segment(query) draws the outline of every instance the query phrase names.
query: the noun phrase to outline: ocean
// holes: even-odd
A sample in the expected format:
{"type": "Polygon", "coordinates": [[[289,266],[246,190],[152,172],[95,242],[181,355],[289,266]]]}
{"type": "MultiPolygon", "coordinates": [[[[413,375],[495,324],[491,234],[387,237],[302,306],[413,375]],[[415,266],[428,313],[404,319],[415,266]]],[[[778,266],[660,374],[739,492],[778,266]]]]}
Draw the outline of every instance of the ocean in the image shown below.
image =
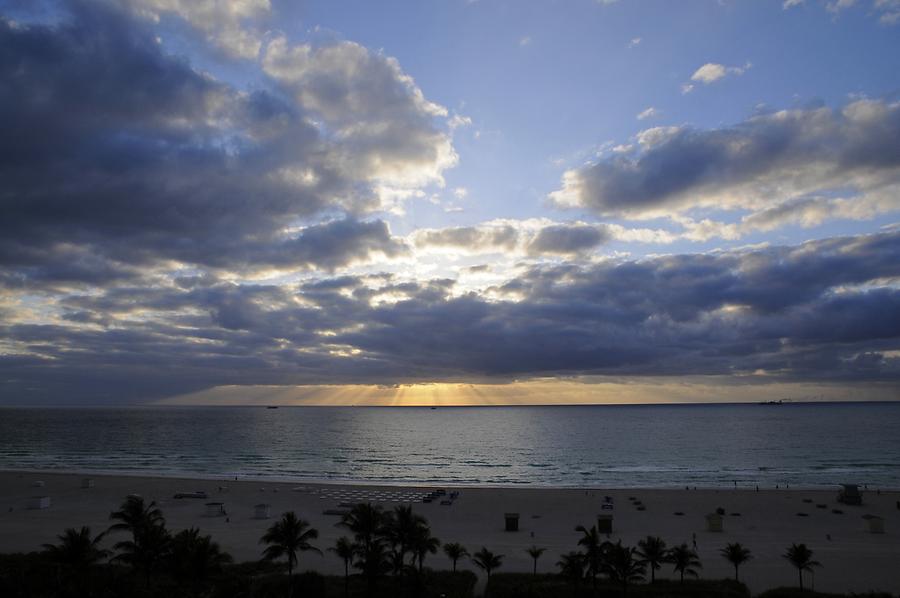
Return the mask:
{"type": "Polygon", "coordinates": [[[402,408],[380,407],[152,407],[111,408],[0,408],[0,469],[29,469],[185,476],[390,483],[434,483],[495,486],[642,487],[759,487],[830,487],[839,483],[856,483],[881,488],[900,489],[900,403],[789,403],[781,405],[680,405],[402,408]]]}

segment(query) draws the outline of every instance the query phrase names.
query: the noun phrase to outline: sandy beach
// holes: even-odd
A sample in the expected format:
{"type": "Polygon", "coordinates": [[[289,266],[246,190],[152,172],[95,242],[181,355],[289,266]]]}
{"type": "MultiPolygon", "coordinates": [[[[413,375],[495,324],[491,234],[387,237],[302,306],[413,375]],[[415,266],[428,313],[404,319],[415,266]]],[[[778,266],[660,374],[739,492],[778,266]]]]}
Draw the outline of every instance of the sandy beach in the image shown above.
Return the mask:
{"type": "MultiPolygon", "coordinates": [[[[722,490],[576,489],[350,485],[224,479],[218,480],[47,473],[2,472],[0,476],[0,552],[32,551],[53,540],[65,528],[86,525],[99,532],[109,525],[108,515],[130,493],[158,502],[172,531],[194,526],[209,534],[239,561],[260,558],[259,538],[273,521],[255,518],[254,505],[270,504],[272,519],[291,509],[319,530],[318,547],[325,549],[347,531],[335,526],[341,517],[324,512],[342,509],[341,504],[371,501],[389,508],[408,501],[429,520],[434,534],[444,542],[460,542],[473,551],[483,545],[506,556],[501,571],[531,571],[531,560],[523,550],[533,544],[549,549],[539,562],[540,571],[554,571],[559,554],[576,549],[575,525],[593,525],[599,513],[613,514],[613,539],[632,545],[647,535],[660,535],[669,545],[696,540],[705,578],[731,577],[734,569],[717,553],[728,542],[740,542],[752,550],[754,559],[742,568],[742,580],[755,592],[796,582],[796,572],[781,556],[788,544],[804,542],[824,566],[815,572],[814,586],[817,590],[842,592],[878,590],[900,593],[900,578],[895,571],[900,558],[900,511],[896,506],[900,491],[865,492],[862,507],[836,504],[836,490],[760,490],[742,488],[722,490]],[[421,502],[422,496],[437,488],[460,493],[451,505],[421,502]],[[705,516],[720,507],[726,510],[722,532],[707,532],[705,516]],[[886,534],[869,533],[864,515],[882,516],[886,534]],[[520,531],[504,532],[504,513],[520,513],[520,531]],[[50,496],[50,508],[29,510],[29,496],[50,496]],[[207,516],[206,502],[222,502],[227,516],[207,516]],[[209,499],[172,498],[178,492],[203,490],[209,499]],[[606,495],[613,499],[614,510],[601,510],[606,495]],[[93,479],[93,487],[82,488],[85,477],[93,479]],[[641,502],[646,510],[638,510],[632,498],[641,502]]],[[[304,555],[300,566],[328,573],[341,573],[340,561],[326,551],[325,556],[304,555]]],[[[439,568],[449,567],[442,553],[430,557],[426,564],[439,568]]],[[[665,566],[658,576],[673,576],[665,566]]]]}

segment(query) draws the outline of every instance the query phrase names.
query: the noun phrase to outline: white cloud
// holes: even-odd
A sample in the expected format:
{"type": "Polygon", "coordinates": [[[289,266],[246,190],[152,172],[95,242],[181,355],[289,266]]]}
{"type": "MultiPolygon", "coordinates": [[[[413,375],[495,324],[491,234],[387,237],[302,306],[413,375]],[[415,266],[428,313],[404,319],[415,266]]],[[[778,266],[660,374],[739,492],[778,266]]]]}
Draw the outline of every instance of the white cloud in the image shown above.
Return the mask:
{"type": "Polygon", "coordinates": [[[730,67],[716,63],[706,63],[695,71],[691,77],[691,81],[699,82],[708,85],[729,75],[741,75],[752,66],[749,62],[742,67],[730,67]]]}
{"type": "Polygon", "coordinates": [[[464,127],[472,125],[472,120],[470,117],[454,113],[452,117],[451,116],[447,123],[449,129],[452,131],[458,128],[464,127]]]}
{"type": "Polygon", "coordinates": [[[270,41],[263,52],[262,65],[264,71],[291,92],[300,106],[313,113],[324,122],[325,129],[340,140],[341,151],[333,156],[333,165],[341,172],[378,183],[384,201],[395,207],[393,199],[404,197],[407,191],[431,184],[444,185],[442,171],[455,165],[458,159],[449,136],[438,124],[443,120],[450,129],[471,123],[467,117],[456,115],[449,119],[447,108],[427,100],[412,78],[402,70],[397,60],[347,40],[320,47],[304,44],[291,45],[286,38],[279,36],[270,41]]]}
{"type": "Polygon", "coordinates": [[[876,10],[880,12],[879,20],[882,24],[889,25],[895,25],[900,23],[900,0],[876,0],[875,5],[876,10]]]}
{"type": "Polygon", "coordinates": [[[207,41],[235,57],[253,59],[257,57],[261,46],[263,33],[250,24],[271,15],[271,5],[269,0],[115,0],[120,4],[143,17],[158,20],[164,14],[173,14],[183,19],[205,36],[207,41]]]}
{"type": "Polygon", "coordinates": [[[525,36],[519,39],[519,46],[523,46],[521,47],[527,46],[531,44],[533,40],[530,36],[525,36]]]}
{"type": "Polygon", "coordinates": [[[827,4],[827,9],[832,12],[838,12],[845,9],[849,8],[856,4],[856,0],[830,0],[827,4]]]}
{"type": "Polygon", "coordinates": [[[630,40],[628,44],[628,48],[633,48],[637,46],[642,42],[642,38],[640,37],[635,37],[630,40]]]}
{"type": "Polygon", "coordinates": [[[641,131],[636,135],[636,139],[643,150],[649,150],[668,141],[680,132],[682,129],[676,126],[664,126],[662,127],[655,127],[641,131]]]}
{"type": "MultiPolygon", "coordinates": [[[[872,0],[869,14],[873,15],[877,15],[880,23],[886,25],[894,25],[900,22],[900,0],[872,0]]],[[[818,3],[824,5],[825,9],[832,13],[837,14],[844,10],[849,9],[859,4],[858,0],[820,0],[818,3]]],[[[785,10],[805,4],[807,0],[784,0],[783,7],[785,10]]]]}
{"type": "Polygon", "coordinates": [[[639,120],[644,120],[657,117],[659,116],[659,112],[656,108],[651,106],[639,113],[636,117],[639,120]]]}
{"type": "Polygon", "coordinates": [[[681,93],[685,95],[690,93],[694,90],[694,85],[687,83],[681,85],[681,93]]]}

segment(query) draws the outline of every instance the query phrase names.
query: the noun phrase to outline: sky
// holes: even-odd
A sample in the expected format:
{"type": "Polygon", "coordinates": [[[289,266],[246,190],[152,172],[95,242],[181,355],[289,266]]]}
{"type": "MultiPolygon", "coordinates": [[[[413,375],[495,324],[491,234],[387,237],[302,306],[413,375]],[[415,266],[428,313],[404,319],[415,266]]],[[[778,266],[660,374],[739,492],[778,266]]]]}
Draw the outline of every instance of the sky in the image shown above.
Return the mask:
{"type": "Polygon", "coordinates": [[[434,0],[424,1],[190,0],[0,0],[0,405],[265,404],[415,405],[900,399],[900,0],[434,0]]]}

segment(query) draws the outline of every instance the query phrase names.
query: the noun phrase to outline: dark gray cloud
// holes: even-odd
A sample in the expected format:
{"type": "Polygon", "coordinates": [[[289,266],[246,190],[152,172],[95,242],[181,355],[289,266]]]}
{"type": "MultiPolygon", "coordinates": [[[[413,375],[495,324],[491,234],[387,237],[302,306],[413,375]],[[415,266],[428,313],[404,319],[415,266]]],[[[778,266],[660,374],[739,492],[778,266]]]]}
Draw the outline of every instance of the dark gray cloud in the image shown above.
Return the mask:
{"type": "Polygon", "coordinates": [[[417,244],[421,246],[454,247],[469,249],[474,251],[485,250],[510,250],[516,247],[519,240],[519,231],[513,225],[498,225],[496,226],[470,226],[425,230],[417,233],[417,244]]]}
{"type": "Polygon", "coordinates": [[[493,290],[492,299],[458,289],[454,280],[405,281],[390,275],[342,276],[283,286],[224,283],[212,277],[186,277],[167,287],[123,287],[61,299],[64,318],[44,325],[7,323],[0,327],[2,342],[16,350],[0,359],[0,401],[91,399],[94,392],[127,399],[156,397],[224,384],[291,384],[392,383],[422,381],[498,381],[550,375],[743,375],[785,381],[900,383],[900,293],[893,282],[900,278],[900,231],[874,235],[831,239],[794,246],[604,262],[590,265],[550,264],[535,266],[493,290]]]}
{"type": "MultiPolygon", "coordinates": [[[[310,113],[276,88],[245,92],[197,71],[183,59],[166,54],[147,25],[105,3],[66,2],[70,14],[55,25],[21,24],[0,20],[0,152],[0,206],[4,215],[0,222],[0,284],[9,287],[119,283],[140,275],[136,268],[174,261],[214,268],[334,268],[375,255],[398,255],[405,247],[391,237],[384,223],[360,221],[356,216],[378,206],[377,189],[368,179],[380,173],[349,167],[361,149],[327,137],[310,122],[310,113]],[[301,229],[298,224],[344,213],[352,216],[301,229]]],[[[402,168],[402,156],[393,160],[393,168],[402,168]]],[[[378,152],[375,140],[363,151],[378,152]]]]}
{"type": "MultiPolygon", "coordinates": [[[[687,210],[701,205],[723,209],[743,208],[753,210],[765,209],[811,194],[833,192],[859,197],[863,214],[900,208],[898,202],[877,196],[889,186],[895,196],[900,180],[900,103],[862,99],[837,110],[822,108],[793,110],[755,116],[735,126],[701,131],[690,127],[660,127],[640,133],[631,151],[613,154],[587,166],[565,173],[563,189],[551,195],[558,204],[588,208],[605,215],[639,216],[657,214],[662,210],[687,210]]],[[[853,217],[849,209],[840,215],[853,217]]]]}
{"type": "Polygon", "coordinates": [[[534,254],[546,254],[575,255],[598,246],[607,242],[613,237],[603,226],[581,225],[554,225],[541,228],[528,245],[528,252],[534,254]]]}
{"type": "Polygon", "coordinates": [[[548,255],[573,256],[589,251],[611,240],[613,235],[607,226],[578,223],[547,224],[542,222],[506,220],[487,222],[483,225],[420,230],[415,235],[415,244],[419,247],[447,247],[463,249],[474,253],[518,250],[533,256],[548,255]]]}

